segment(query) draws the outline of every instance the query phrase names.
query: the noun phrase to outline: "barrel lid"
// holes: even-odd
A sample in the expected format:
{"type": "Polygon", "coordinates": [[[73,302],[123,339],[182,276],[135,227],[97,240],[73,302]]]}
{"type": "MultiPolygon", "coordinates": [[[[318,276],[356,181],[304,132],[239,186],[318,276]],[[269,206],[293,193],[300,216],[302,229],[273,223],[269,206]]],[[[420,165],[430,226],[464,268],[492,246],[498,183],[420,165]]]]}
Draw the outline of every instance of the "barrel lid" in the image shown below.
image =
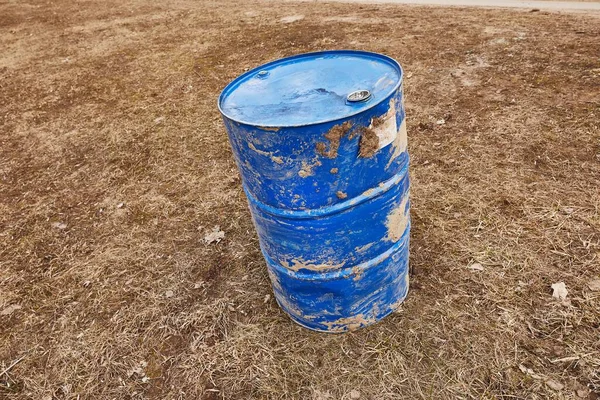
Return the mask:
{"type": "Polygon", "coordinates": [[[402,69],[394,59],[380,54],[360,51],[338,50],[302,54],[270,62],[247,72],[230,83],[222,92],[219,101],[219,109],[226,118],[245,124],[264,127],[290,127],[310,125],[345,119],[373,107],[389,96],[399,87],[402,77],[402,69]]]}

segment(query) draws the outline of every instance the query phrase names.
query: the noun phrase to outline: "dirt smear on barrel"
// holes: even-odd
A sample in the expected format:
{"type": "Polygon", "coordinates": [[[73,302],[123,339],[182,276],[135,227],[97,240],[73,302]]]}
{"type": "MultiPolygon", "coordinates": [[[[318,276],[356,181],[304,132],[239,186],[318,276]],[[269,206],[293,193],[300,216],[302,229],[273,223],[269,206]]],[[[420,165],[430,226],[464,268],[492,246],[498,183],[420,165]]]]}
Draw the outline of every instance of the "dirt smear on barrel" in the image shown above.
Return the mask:
{"type": "Polygon", "coordinates": [[[388,230],[388,234],[386,240],[394,242],[397,242],[404,234],[409,221],[409,215],[406,208],[410,196],[409,192],[407,192],[398,206],[391,211],[386,220],[386,225],[388,230]]]}
{"type": "MultiPolygon", "coordinates": [[[[376,128],[380,127],[381,125],[385,124],[386,120],[387,114],[385,114],[378,117],[371,118],[371,124],[367,127],[362,127],[360,130],[359,157],[366,158],[372,157],[379,149],[380,145],[380,141],[379,137],[376,132],[376,128]]],[[[390,110],[392,110],[394,106],[393,100],[392,102],[390,110]]]]}
{"type": "Polygon", "coordinates": [[[361,133],[359,147],[359,157],[366,158],[372,157],[377,151],[379,147],[379,139],[377,135],[373,129],[369,127],[361,127],[361,133]]]}
{"type": "Polygon", "coordinates": [[[323,156],[329,158],[335,158],[337,157],[340,144],[342,138],[347,135],[353,124],[349,121],[347,121],[342,124],[336,125],[329,130],[324,136],[329,142],[329,147],[327,150],[327,144],[323,142],[318,142],[316,146],[317,152],[323,156]]]}
{"type": "Polygon", "coordinates": [[[354,331],[368,325],[372,324],[377,320],[372,316],[368,317],[363,314],[359,314],[352,317],[346,317],[330,322],[324,322],[323,324],[327,327],[328,331],[333,332],[339,333],[349,331],[354,331]]]}
{"type": "Polygon", "coordinates": [[[300,259],[294,259],[290,262],[284,261],[280,261],[280,264],[287,269],[297,272],[303,270],[319,272],[331,270],[337,270],[342,268],[346,263],[345,261],[338,264],[319,263],[311,261],[307,261],[300,259]]]}

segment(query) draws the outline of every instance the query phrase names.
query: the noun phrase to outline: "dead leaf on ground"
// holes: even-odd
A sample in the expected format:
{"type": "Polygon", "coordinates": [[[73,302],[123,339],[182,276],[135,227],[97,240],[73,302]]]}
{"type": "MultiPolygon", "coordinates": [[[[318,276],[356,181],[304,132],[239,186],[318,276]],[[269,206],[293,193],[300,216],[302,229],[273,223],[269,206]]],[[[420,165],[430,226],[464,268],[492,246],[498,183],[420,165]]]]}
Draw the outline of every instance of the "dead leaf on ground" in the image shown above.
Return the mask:
{"type": "Polygon", "coordinates": [[[519,368],[523,373],[528,375],[534,379],[540,380],[543,377],[535,373],[532,369],[527,367],[520,363],[519,368]]]}
{"type": "Polygon", "coordinates": [[[3,310],[0,313],[0,315],[4,316],[11,315],[13,312],[18,310],[22,308],[22,306],[17,304],[14,304],[7,307],[3,310]]]}
{"type": "Polygon", "coordinates": [[[53,224],[52,222],[52,227],[56,228],[57,229],[63,230],[67,228],[67,224],[60,222],[54,222],[53,224]]]}
{"type": "Polygon", "coordinates": [[[556,381],[552,380],[548,380],[545,382],[548,387],[556,391],[559,391],[563,389],[564,387],[564,385],[556,381]]]}
{"type": "Polygon", "coordinates": [[[577,396],[581,398],[587,398],[589,394],[589,390],[587,389],[580,389],[576,391],[577,396]]]}
{"type": "Polygon", "coordinates": [[[214,242],[218,243],[224,238],[225,234],[225,232],[221,230],[219,226],[215,226],[212,231],[207,234],[206,234],[204,239],[205,243],[210,244],[214,242]]]}
{"type": "Polygon", "coordinates": [[[589,289],[593,291],[600,291],[600,279],[597,279],[590,281],[588,284],[589,289]]]}
{"type": "Polygon", "coordinates": [[[483,271],[484,269],[483,265],[479,263],[474,263],[468,267],[470,270],[475,271],[483,271]]]}
{"type": "Polygon", "coordinates": [[[559,300],[565,300],[568,294],[568,291],[564,282],[558,282],[553,284],[552,283],[551,287],[553,290],[553,295],[552,293],[553,298],[555,298],[559,300]]]}
{"type": "Polygon", "coordinates": [[[137,375],[143,378],[144,376],[145,378],[146,374],[145,370],[148,365],[148,361],[141,361],[140,363],[131,369],[127,372],[127,377],[130,378],[134,375],[137,375]]]}
{"type": "Polygon", "coordinates": [[[330,393],[326,391],[314,390],[313,395],[313,400],[326,400],[333,399],[333,397],[330,393]]]}

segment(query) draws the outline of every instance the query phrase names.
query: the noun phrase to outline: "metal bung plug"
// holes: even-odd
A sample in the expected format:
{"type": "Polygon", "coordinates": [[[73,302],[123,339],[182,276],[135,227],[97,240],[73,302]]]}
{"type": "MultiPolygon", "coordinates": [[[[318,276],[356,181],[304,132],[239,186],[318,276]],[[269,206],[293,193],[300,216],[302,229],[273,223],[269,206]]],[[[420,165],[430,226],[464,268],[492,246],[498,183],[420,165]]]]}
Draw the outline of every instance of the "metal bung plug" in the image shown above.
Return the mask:
{"type": "Polygon", "coordinates": [[[368,90],[362,89],[364,90],[359,90],[352,92],[351,93],[347,95],[347,101],[350,102],[361,102],[366,101],[372,96],[370,91],[368,90]]]}
{"type": "Polygon", "coordinates": [[[269,72],[265,70],[260,70],[262,71],[259,71],[257,75],[259,77],[257,78],[265,79],[269,74],[269,72]]]}

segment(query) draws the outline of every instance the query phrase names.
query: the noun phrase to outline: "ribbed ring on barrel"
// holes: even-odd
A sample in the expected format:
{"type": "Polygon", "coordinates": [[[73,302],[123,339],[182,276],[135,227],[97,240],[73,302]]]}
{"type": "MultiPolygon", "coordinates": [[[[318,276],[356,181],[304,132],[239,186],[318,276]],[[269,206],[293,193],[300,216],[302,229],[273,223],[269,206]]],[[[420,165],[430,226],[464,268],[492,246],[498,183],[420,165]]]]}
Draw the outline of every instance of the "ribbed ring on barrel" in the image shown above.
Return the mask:
{"type": "Polygon", "coordinates": [[[401,250],[408,245],[410,233],[410,219],[407,224],[406,229],[401,238],[393,245],[384,252],[373,258],[367,261],[350,268],[347,267],[336,270],[315,272],[311,271],[304,272],[300,271],[293,271],[280,265],[267,254],[261,246],[261,250],[268,264],[279,272],[283,273],[295,279],[305,280],[310,281],[315,279],[316,276],[319,281],[325,281],[345,278],[358,273],[362,273],[369,268],[376,266],[385,260],[393,254],[401,250]]]}
{"type": "MultiPolygon", "coordinates": [[[[296,316],[293,311],[289,309],[275,296],[275,298],[280,308],[283,309],[292,320],[305,328],[318,332],[340,334],[355,330],[343,325],[337,325],[336,329],[331,329],[331,326],[326,326],[322,329],[316,324],[305,321],[296,316]]],[[[397,283],[400,284],[400,281],[404,281],[404,291],[402,295],[397,298],[395,303],[390,305],[386,311],[378,315],[377,318],[367,323],[359,325],[359,328],[364,328],[374,324],[397,310],[407,297],[409,289],[409,285],[408,274],[398,276],[397,283]]]]}
{"type": "Polygon", "coordinates": [[[249,201],[266,213],[279,217],[283,217],[293,219],[308,219],[316,217],[321,217],[335,214],[356,206],[364,202],[382,195],[403,179],[408,172],[408,168],[409,162],[407,162],[398,173],[388,180],[381,183],[377,186],[366,191],[362,194],[351,199],[329,206],[322,207],[317,209],[297,210],[288,210],[270,206],[258,201],[247,188],[245,184],[243,186],[244,191],[249,201]]]}

